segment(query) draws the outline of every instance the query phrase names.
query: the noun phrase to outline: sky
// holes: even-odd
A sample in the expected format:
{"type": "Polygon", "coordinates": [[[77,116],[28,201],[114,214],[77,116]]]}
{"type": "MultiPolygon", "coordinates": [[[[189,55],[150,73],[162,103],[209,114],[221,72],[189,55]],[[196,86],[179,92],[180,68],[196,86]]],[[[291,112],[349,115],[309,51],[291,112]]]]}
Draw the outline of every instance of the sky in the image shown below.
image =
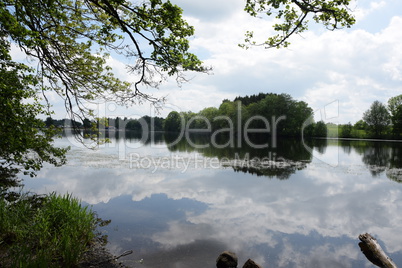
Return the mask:
{"type": "MultiPolygon", "coordinates": [[[[265,49],[261,47],[254,47],[247,50],[241,48],[237,45],[243,42],[246,31],[253,30],[257,39],[263,40],[272,34],[272,18],[252,18],[243,9],[245,4],[244,0],[207,0],[201,1],[171,0],[183,9],[184,18],[195,27],[195,35],[190,40],[191,52],[195,53],[208,66],[214,68],[210,74],[188,73],[190,81],[179,86],[172,78],[157,89],[145,88],[144,92],[167,98],[164,109],[158,114],[147,103],[126,108],[107,103],[98,106],[99,116],[136,118],[145,115],[166,117],[171,110],[197,112],[207,107],[219,107],[223,99],[233,99],[237,96],[242,96],[263,93],[289,93],[295,100],[307,102],[314,111],[316,120],[335,123],[354,123],[361,119],[372,103],[377,100],[386,104],[389,98],[402,94],[402,6],[402,0],[361,0],[353,2],[350,6],[357,21],[351,28],[333,31],[326,30],[324,26],[311,24],[308,32],[290,37],[290,47],[279,49],[265,49]]],[[[116,58],[110,58],[108,62],[114,69],[118,77],[131,81],[123,62],[116,58]]],[[[65,112],[62,101],[55,96],[51,96],[50,100],[56,113],[56,118],[64,118],[65,112]]]]}

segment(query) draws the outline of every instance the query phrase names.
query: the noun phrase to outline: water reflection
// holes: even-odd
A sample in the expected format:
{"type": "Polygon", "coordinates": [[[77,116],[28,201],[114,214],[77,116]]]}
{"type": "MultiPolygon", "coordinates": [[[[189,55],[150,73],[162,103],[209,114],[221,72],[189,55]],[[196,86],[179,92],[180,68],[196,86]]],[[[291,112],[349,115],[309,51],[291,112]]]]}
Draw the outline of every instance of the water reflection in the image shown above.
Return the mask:
{"type": "MultiPolygon", "coordinates": [[[[132,140],[139,141],[144,144],[152,144],[150,143],[159,144],[164,142],[165,133],[161,132],[148,132],[136,131],[106,130],[102,130],[97,136],[99,139],[106,138],[114,140],[119,141],[123,140],[124,142],[128,140],[128,141],[132,140]]],[[[80,132],[83,137],[89,137],[95,133],[88,130],[80,132]]],[[[72,137],[73,132],[72,134],[71,130],[65,130],[62,135],[65,137],[72,137]]]]}
{"type": "Polygon", "coordinates": [[[352,150],[353,150],[362,156],[362,161],[373,176],[376,177],[385,172],[387,177],[392,180],[398,182],[402,182],[402,143],[398,142],[389,142],[367,141],[341,141],[340,144],[346,153],[350,154],[352,150]]]}
{"type": "MultiPolygon", "coordinates": [[[[208,157],[229,158],[233,158],[237,155],[243,158],[247,155],[249,155],[251,159],[255,157],[262,158],[266,157],[288,159],[296,161],[302,160],[305,161],[310,161],[312,156],[303,145],[299,139],[279,139],[275,141],[275,144],[272,144],[266,148],[255,148],[253,145],[269,144],[271,137],[267,136],[254,136],[247,141],[246,139],[242,138],[233,142],[233,146],[228,145],[221,148],[213,146],[211,143],[211,137],[207,135],[192,134],[190,139],[192,144],[190,144],[188,139],[184,138],[177,140],[179,138],[174,135],[165,135],[165,141],[170,151],[177,151],[182,152],[197,151],[208,157]],[[201,149],[194,148],[194,144],[206,146],[206,148],[199,148],[201,149]]],[[[216,138],[218,140],[217,144],[227,144],[229,138],[223,135],[216,138]]]]}
{"type": "MultiPolygon", "coordinates": [[[[138,138],[114,139],[95,152],[73,146],[67,166],[58,168],[48,167],[39,173],[36,179],[25,179],[26,187],[38,193],[54,191],[71,193],[92,206],[105,219],[112,218],[112,223],[103,230],[109,235],[109,248],[117,254],[132,248],[135,253],[124,258],[125,263],[135,268],[139,259],[144,259],[143,267],[214,267],[215,258],[224,250],[231,250],[237,253],[242,264],[250,257],[264,267],[365,267],[368,263],[357,245],[359,233],[370,232],[384,244],[384,248],[397,264],[402,264],[402,237],[399,230],[402,226],[402,185],[387,179],[384,172],[377,173],[375,179],[363,159],[366,154],[377,152],[360,144],[313,141],[308,145],[325,155],[330,155],[339,146],[339,165],[334,167],[316,160],[295,141],[278,141],[277,148],[258,150],[243,148],[214,149],[210,148],[195,149],[181,141],[174,145],[165,135],[162,141],[155,136],[155,140],[141,143],[138,138]],[[285,175],[290,180],[268,180],[254,175],[248,170],[244,172],[234,172],[233,167],[217,166],[205,168],[193,161],[206,161],[232,159],[234,155],[256,157],[264,157],[270,152],[287,160],[305,161],[306,165],[285,175]],[[170,166],[160,166],[156,169],[132,165],[128,157],[134,153],[146,158],[164,159],[174,157],[194,162],[183,172],[170,166]],[[121,159],[123,145],[125,158],[121,159]]],[[[203,137],[198,142],[195,137],[192,141],[205,145],[209,137],[203,137]]],[[[397,145],[390,145],[385,151],[396,152],[397,145]]],[[[279,177],[280,173],[271,173],[263,176],[279,177]]],[[[64,139],[59,144],[68,144],[68,140],[64,139]]],[[[392,164],[379,162],[389,168],[392,164]]],[[[390,154],[393,159],[401,156],[390,154]]]]}
{"type": "MultiPolygon", "coordinates": [[[[305,144],[306,145],[313,149],[317,150],[319,153],[324,154],[325,154],[327,146],[328,146],[328,140],[326,139],[304,139],[303,141],[305,144]]],[[[299,141],[300,143],[302,142],[300,141],[299,141]]]]}
{"type": "MultiPolygon", "coordinates": [[[[168,145],[168,149],[173,152],[189,152],[196,151],[207,157],[217,157],[224,165],[232,167],[237,172],[241,172],[253,174],[259,176],[265,176],[270,178],[287,179],[298,170],[304,169],[307,163],[311,162],[312,156],[299,139],[280,139],[272,142],[272,136],[254,135],[245,140],[243,136],[241,139],[235,138],[235,141],[230,141],[231,136],[225,135],[221,135],[215,138],[217,145],[227,144],[221,148],[211,145],[211,136],[207,135],[192,134],[189,138],[183,138],[173,135],[165,135],[165,141],[168,145]],[[259,145],[265,145],[263,144],[271,145],[266,148],[255,148],[259,145]],[[196,148],[197,146],[206,148],[196,148]]],[[[320,143],[322,148],[324,143],[320,143]]]]}
{"type": "MultiPolygon", "coordinates": [[[[121,144],[125,148],[130,142],[145,145],[166,145],[170,152],[200,153],[204,157],[212,158],[216,157],[224,165],[232,167],[234,171],[248,173],[259,176],[265,176],[270,178],[287,179],[298,170],[302,170],[312,161],[313,155],[312,150],[325,156],[328,146],[340,148],[342,152],[349,155],[354,152],[362,156],[362,161],[374,177],[385,172],[388,178],[397,182],[402,182],[402,142],[385,142],[357,140],[359,141],[315,139],[282,139],[274,140],[269,136],[255,134],[245,138],[232,137],[224,134],[211,138],[211,136],[193,133],[188,135],[171,133],[155,132],[117,131],[105,131],[103,136],[121,144]],[[270,161],[263,163],[249,162],[253,159],[270,161]],[[267,148],[259,149],[252,146],[266,144],[267,148]],[[222,147],[212,145],[211,140],[222,147]],[[241,160],[234,162],[230,160],[241,160]]],[[[63,136],[72,136],[67,131],[63,136]]]]}

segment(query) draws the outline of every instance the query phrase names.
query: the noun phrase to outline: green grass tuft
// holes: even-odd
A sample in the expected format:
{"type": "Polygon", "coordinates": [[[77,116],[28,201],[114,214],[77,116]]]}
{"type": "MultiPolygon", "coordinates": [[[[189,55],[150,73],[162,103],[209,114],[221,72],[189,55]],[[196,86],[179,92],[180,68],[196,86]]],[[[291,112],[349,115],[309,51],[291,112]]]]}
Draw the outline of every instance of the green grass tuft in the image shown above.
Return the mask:
{"type": "Polygon", "coordinates": [[[24,194],[18,199],[10,202],[0,197],[0,262],[7,267],[72,267],[76,265],[80,259],[82,253],[89,248],[90,244],[96,236],[96,228],[98,220],[95,214],[86,207],[83,207],[78,200],[70,195],[59,196],[54,193],[47,196],[41,196],[24,194]]]}

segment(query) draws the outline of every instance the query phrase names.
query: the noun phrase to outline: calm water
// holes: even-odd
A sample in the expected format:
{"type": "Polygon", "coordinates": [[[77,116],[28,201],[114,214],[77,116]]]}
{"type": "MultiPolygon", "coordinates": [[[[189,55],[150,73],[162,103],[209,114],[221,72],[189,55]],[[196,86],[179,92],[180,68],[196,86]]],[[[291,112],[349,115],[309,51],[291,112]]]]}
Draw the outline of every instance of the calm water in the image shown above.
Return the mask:
{"type": "Polygon", "coordinates": [[[377,238],[384,249],[398,266],[402,265],[402,144],[397,142],[329,141],[311,141],[304,144],[296,140],[261,141],[257,144],[269,144],[269,148],[256,150],[244,141],[237,140],[231,144],[242,148],[229,148],[229,142],[224,138],[213,141],[225,148],[217,149],[210,146],[211,137],[192,137],[190,141],[184,140],[177,142],[175,138],[158,134],[151,140],[140,141],[140,137],[134,135],[111,137],[111,142],[96,150],[89,150],[77,144],[71,136],[56,141],[58,146],[71,146],[68,165],[58,168],[47,166],[34,178],[24,178],[25,190],[41,193],[56,191],[60,193],[71,193],[93,207],[103,219],[112,219],[111,224],[101,230],[108,235],[108,248],[116,255],[131,249],[134,253],[121,259],[127,266],[148,268],[155,267],[215,267],[215,259],[224,249],[236,252],[239,258],[239,268],[249,257],[265,267],[374,267],[359,250],[358,234],[368,232],[377,238]]]}

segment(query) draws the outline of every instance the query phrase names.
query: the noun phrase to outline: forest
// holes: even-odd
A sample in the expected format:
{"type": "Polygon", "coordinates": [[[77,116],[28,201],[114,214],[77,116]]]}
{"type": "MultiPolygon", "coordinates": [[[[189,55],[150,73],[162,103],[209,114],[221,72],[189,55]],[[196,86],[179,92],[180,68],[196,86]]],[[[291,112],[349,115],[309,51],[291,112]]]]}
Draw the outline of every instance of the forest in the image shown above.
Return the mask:
{"type": "Polygon", "coordinates": [[[207,107],[198,112],[171,111],[166,118],[145,116],[137,119],[127,118],[99,118],[94,122],[86,118],[81,122],[68,119],[59,120],[48,117],[45,121],[45,126],[69,127],[89,130],[95,128],[99,130],[113,130],[148,131],[182,132],[221,133],[228,132],[232,133],[249,132],[265,132],[271,135],[287,137],[327,137],[331,138],[382,139],[402,139],[402,94],[391,98],[386,105],[378,101],[373,102],[369,109],[364,112],[361,119],[355,123],[339,124],[321,121],[315,122],[313,118],[314,114],[313,110],[306,102],[294,100],[289,94],[263,93],[253,95],[239,96],[232,100],[224,99],[218,108],[214,107],[207,107]]]}
{"type": "Polygon", "coordinates": [[[220,132],[233,132],[238,133],[242,131],[257,132],[265,132],[271,135],[297,137],[303,135],[307,136],[326,137],[327,131],[324,122],[319,122],[315,123],[313,120],[313,110],[306,102],[294,100],[289,94],[263,93],[258,93],[260,94],[241,97],[237,97],[232,101],[225,99],[218,108],[214,107],[209,107],[204,109],[197,113],[171,111],[164,121],[164,130],[171,132],[179,132],[184,130],[194,132],[198,131],[215,133],[220,132]]]}
{"type": "Polygon", "coordinates": [[[83,122],[79,122],[67,119],[57,120],[48,117],[45,121],[46,126],[67,127],[83,128],[89,130],[95,126],[99,131],[106,130],[158,131],[173,132],[197,132],[222,133],[226,132],[235,133],[239,133],[243,131],[252,132],[265,132],[271,135],[294,137],[304,136],[327,137],[327,128],[324,122],[313,122],[313,110],[306,102],[294,100],[289,94],[263,93],[259,94],[241,97],[240,95],[233,100],[224,99],[218,108],[214,107],[205,108],[197,113],[189,111],[185,112],[174,111],[170,112],[166,118],[145,116],[138,119],[122,118],[118,117],[114,118],[98,118],[95,122],[85,118],[83,122]]]}

